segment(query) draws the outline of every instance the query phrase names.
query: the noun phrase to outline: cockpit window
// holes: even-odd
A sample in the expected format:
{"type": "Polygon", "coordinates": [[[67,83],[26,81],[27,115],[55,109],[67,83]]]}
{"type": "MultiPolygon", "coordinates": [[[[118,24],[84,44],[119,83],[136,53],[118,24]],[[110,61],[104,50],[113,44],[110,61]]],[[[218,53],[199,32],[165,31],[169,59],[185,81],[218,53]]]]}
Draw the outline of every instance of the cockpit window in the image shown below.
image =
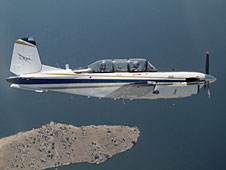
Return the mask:
{"type": "Polygon", "coordinates": [[[92,72],[98,73],[102,72],[103,73],[108,73],[113,71],[112,64],[112,60],[101,60],[99,61],[98,61],[88,66],[88,67],[92,69],[92,72]]]}
{"type": "Polygon", "coordinates": [[[156,72],[157,70],[152,64],[145,59],[128,59],[130,60],[124,59],[116,59],[114,60],[108,59],[104,60],[101,60],[94,63],[88,66],[88,68],[84,69],[79,69],[74,71],[81,72],[86,72],[99,73],[103,73],[120,72],[156,72]]]}
{"type": "Polygon", "coordinates": [[[142,72],[146,71],[146,64],[147,66],[146,62],[147,63],[145,59],[130,59],[129,62],[129,66],[130,72],[142,72]]]}
{"type": "Polygon", "coordinates": [[[117,72],[128,72],[128,60],[122,59],[116,59],[118,60],[114,60],[114,71],[117,72]]]}

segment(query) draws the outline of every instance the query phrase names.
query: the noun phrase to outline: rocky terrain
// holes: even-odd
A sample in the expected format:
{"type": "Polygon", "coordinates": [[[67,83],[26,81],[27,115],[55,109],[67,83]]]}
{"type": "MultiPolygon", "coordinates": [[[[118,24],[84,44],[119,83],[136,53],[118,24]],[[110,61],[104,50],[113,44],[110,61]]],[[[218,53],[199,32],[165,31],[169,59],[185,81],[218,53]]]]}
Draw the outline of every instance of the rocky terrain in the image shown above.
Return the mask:
{"type": "Polygon", "coordinates": [[[0,139],[0,170],[15,170],[19,169],[28,170],[37,170],[66,165],[73,163],[85,162],[98,164],[103,162],[110,158],[116,154],[130,149],[137,141],[140,133],[138,128],[134,127],[133,128],[125,126],[105,126],[107,125],[99,126],[87,126],[79,127],[51,122],[50,124],[45,125],[38,129],[34,129],[26,132],[21,132],[15,135],[0,139]]]}

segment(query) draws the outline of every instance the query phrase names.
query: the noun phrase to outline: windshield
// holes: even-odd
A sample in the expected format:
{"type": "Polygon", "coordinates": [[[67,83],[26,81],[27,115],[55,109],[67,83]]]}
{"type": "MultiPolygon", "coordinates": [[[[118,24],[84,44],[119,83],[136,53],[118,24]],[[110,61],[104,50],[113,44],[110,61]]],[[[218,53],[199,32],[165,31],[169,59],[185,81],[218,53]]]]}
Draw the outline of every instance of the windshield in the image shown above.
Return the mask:
{"type": "Polygon", "coordinates": [[[157,72],[157,70],[148,60],[147,65],[147,72],[157,72]]]}

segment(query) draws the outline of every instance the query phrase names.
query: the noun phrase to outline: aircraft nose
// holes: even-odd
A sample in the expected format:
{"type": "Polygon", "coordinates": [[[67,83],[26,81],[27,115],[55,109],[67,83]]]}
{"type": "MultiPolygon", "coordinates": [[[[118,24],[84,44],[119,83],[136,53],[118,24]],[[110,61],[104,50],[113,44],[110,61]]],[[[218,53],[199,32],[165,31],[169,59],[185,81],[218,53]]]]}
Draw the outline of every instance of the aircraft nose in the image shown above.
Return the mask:
{"type": "Polygon", "coordinates": [[[215,82],[216,80],[216,78],[214,76],[210,75],[205,75],[205,81],[211,83],[215,82]]]}

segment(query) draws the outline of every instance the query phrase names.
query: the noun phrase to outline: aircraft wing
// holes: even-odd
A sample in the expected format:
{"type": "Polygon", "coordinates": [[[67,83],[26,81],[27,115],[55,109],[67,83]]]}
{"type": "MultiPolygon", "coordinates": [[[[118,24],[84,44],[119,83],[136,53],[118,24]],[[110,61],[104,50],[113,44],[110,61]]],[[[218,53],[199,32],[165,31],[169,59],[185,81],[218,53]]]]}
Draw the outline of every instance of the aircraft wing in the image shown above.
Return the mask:
{"type": "Polygon", "coordinates": [[[117,98],[115,99],[122,98],[127,99],[142,98],[146,96],[149,96],[153,94],[155,86],[155,82],[143,82],[139,83],[127,84],[122,86],[118,89],[110,93],[110,94],[104,97],[111,98],[117,98]]]}

